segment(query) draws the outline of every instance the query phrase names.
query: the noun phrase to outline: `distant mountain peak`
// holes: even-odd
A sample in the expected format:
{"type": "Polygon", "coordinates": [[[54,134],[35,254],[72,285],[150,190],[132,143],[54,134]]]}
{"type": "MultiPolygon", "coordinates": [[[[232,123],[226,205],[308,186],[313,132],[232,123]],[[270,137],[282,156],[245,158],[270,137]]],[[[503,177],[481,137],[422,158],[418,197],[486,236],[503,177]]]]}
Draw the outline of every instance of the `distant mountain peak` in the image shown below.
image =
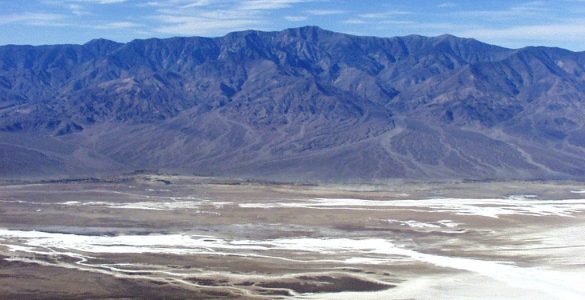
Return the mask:
{"type": "Polygon", "coordinates": [[[100,44],[109,43],[117,43],[113,41],[108,39],[102,38],[95,38],[85,43],[84,45],[100,44]]]}
{"type": "Polygon", "coordinates": [[[84,46],[95,47],[107,46],[114,45],[122,45],[122,43],[120,43],[110,40],[103,38],[96,38],[98,39],[93,39],[83,44],[84,46]]]}
{"type": "Polygon", "coordinates": [[[423,179],[466,178],[476,179],[539,178],[585,178],[585,83],[585,56],[581,53],[547,47],[508,49],[450,35],[431,37],[413,35],[391,38],[358,36],[330,31],[315,25],[272,32],[249,30],[214,38],[190,37],[139,39],[124,44],[98,38],[83,45],[21,46],[0,46],[0,156],[0,177],[12,174],[55,173],[90,174],[131,169],[168,170],[191,174],[259,177],[276,179],[367,180],[393,177],[423,179]]]}

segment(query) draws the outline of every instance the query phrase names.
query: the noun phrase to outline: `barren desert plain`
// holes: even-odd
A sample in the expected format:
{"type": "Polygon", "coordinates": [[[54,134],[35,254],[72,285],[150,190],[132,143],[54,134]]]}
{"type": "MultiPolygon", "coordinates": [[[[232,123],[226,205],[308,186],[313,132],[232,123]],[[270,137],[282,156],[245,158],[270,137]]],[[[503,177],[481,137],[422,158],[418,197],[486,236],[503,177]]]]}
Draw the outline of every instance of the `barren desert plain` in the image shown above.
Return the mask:
{"type": "Polygon", "coordinates": [[[267,183],[241,180],[140,174],[107,178],[57,181],[4,181],[0,186],[0,299],[96,299],[100,298],[203,299],[216,298],[239,299],[585,299],[585,184],[577,182],[474,182],[418,183],[400,181],[375,184],[322,185],[267,183]]]}

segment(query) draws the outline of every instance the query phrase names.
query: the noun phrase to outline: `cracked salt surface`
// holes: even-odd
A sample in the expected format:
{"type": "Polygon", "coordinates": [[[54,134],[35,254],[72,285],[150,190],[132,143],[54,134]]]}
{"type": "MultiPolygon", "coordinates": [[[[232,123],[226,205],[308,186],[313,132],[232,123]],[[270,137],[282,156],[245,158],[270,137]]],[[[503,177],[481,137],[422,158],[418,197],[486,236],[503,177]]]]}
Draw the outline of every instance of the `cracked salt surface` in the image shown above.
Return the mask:
{"type": "Polygon", "coordinates": [[[0,237],[4,239],[3,244],[13,252],[38,253],[46,253],[47,249],[56,254],[85,258],[81,253],[156,253],[175,254],[214,253],[218,250],[237,250],[240,254],[244,251],[257,252],[279,251],[310,252],[330,255],[350,253],[354,258],[344,261],[348,263],[365,263],[384,264],[391,256],[397,256],[442,267],[462,270],[488,277],[512,287],[539,291],[561,299],[585,299],[585,285],[583,285],[583,275],[536,268],[522,268],[508,263],[475,259],[443,256],[423,253],[398,247],[388,240],[376,238],[362,239],[336,238],[299,238],[264,240],[224,240],[219,238],[206,236],[194,236],[183,234],[155,235],[94,236],[0,229],[0,237]]]}
{"type": "Polygon", "coordinates": [[[232,202],[226,202],[203,200],[199,200],[195,201],[168,201],[158,202],[154,201],[132,202],[123,202],[119,203],[115,202],[93,201],[86,202],[72,201],[62,202],[58,204],[69,206],[93,206],[113,208],[128,209],[153,210],[158,210],[163,211],[167,210],[190,209],[197,209],[206,206],[211,206],[217,209],[221,208],[227,205],[232,205],[232,202]]]}
{"type": "MultiPolygon", "coordinates": [[[[459,227],[462,224],[449,220],[440,220],[432,223],[426,222],[422,222],[414,220],[407,220],[405,221],[401,220],[389,219],[384,221],[390,224],[397,224],[401,226],[406,226],[415,229],[432,229],[430,230],[436,229],[447,228],[451,229],[459,227]]],[[[451,232],[450,230],[445,232],[451,232]]],[[[457,230],[452,232],[458,232],[457,230]]]]}
{"type": "Polygon", "coordinates": [[[423,229],[428,228],[441,228],[441,226],[434,224],[421,222],[413,220],[404,221],[394,220],[387,220],[388,223],[398,223],[399,225],[406,226],[413,228],[419,228],[423,229]]]}
{"type": "Polygon", "coordinates": [[[320,198],[310,199],[305,201],[289,202],[261,203],[248,203],[238,204],[243,208],[299,208],[322,209],[362,209],[370,207],[376,207],[377,209],[392,208],[408,209],[409,208],[426,209],[438,212],[443,212],[454,213],[460,215],[473,215],[494,218],[504,215],[521,215],[544,216],[551,215],[569,217],[575,212],[585,211],[585,199],[547,200],[533,199],[519,196],[500,199],[442,198],[438,198],[419,200],[375,200],[353,199],[320,198]]]}

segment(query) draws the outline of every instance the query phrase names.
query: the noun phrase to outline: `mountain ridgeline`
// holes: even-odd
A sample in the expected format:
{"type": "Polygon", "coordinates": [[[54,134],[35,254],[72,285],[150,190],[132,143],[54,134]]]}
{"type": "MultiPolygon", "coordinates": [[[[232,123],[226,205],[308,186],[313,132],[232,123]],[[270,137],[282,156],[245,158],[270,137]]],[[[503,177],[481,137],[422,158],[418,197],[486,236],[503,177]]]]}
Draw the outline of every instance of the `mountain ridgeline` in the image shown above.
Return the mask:
{"type": "Polygon", "coordinates": [[[0,47],[0,177],[74,176],[119,173],[142,169],[201,175],[246,177],[280,180],[330,181],[369,180],[393,178],[420,179],[542,179],[585,178],[585,53],[542,47],[508,49],[447,35],[435,37],[411,36],[389,38],[363,37],[332,32],[315,27],[304,27],[275,32],[243,31],[216,38],[195,37],[137,40],[123,44],[99,38],[82,45],[23,46],[9,45],[0,47]]]}

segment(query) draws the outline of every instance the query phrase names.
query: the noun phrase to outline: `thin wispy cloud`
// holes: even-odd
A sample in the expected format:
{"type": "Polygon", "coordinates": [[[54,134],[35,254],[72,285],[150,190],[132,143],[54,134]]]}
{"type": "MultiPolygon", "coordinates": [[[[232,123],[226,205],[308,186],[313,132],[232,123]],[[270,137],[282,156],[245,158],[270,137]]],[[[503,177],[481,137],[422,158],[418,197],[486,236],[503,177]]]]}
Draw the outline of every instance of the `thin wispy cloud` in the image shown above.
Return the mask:
{"type": "Polygon", "coordinates": [[[512,26],[498,29],[488,28],[482,28],[465,30],[458,33],[463,36],[472,37],[489,41],[506,41],[512,44],[520,44],[527,41],[539,41],[543,43],[546,41],[553,41],[562,42],[568,40],[580,40],[585,41],[585,19],[580,20],[574,20],[567,22],[551,24],[518,26],[512,26]]]}
{"type": "Polygon", "coordinates": [[[439,4],[438,3],[437,8],[453,8],[457,6],[458,5],[452,2],[444,2],[439,4]]]}
{"type": "Polygon", "coordinates": [[[182,4],[182,8],[202,7],[203,7],[207,6],[213,3],[211,0],[199,0],[197,1],[188,1],[190,2],[183,5],[182,4]]]}
{"type": "MultiPolygon", "coordinates": [[[[156,10],[159,14],[153,17],[161,24],[153,29],[160,33],[180,35],[217,35],[230,31],[254,28],[262,28],[264,23],[268,25],[271,11],[280,10],[302,3],[312,2],[309,0],[241,0],[209,1],[204,0],[194,1],[192,0],[187,2],[178,0],[163,7],[156,3],[151,3],[160,7],[156,10]],[[177,6],[181,6],[184,10],[176,10],[177,6]]],[[[301,22],[307,20],[307,16],[297,15],[282,16],[286,21],[301,22]]]]}
{"type": "Polygon", "coordinates": [[[364,13],[357,15],[361,18],[368,19],[382,19],[389,18],[401,15],[407,15],[411,13],[412,12],[406,11],[400,11],[396,11],[376,12],[364,13]]]}
{"type": "Polygon", "coordinates": [[[114,22],[102,24],[94,25],[91,27],[98,29],[112,30],[117,29],[123,29],[134,28],[143,27],[143,25],[136,23],[128,21],[123,21],[119,22],[114,22]]]}
{"type": "Polygon", "coordinates": [[[516,5],[501,9],[495,10],[468,10],[455,12],[454,14],[462,17],[479,18],[477,17],[499,19],[515,19],[531,17],[544,17],[551,16],[552,14],[551,8],[546,5],[546,3],[539,1],[532,1],[517,5],[516,5]]]}
{"type": "Polygon", "coordinates": [[[295,22],[300,22],[304,21],[308,19],[306,16],[284,16],[285,20],[295,22]]]}
{"type": "Polygon", "coordinates": [[[73,15],[80,16],[86,15],[90,14],[88,10],[83,7],[82,5],[76,4],[68,4],[67,6],[73,15]]]}
{"type": "Polygon", "coordinates": [[[128,1],[126,0],[99,0],[95,2],[102,4],[107,4],[122,3],[128,1]]]}
{"type": "Polygon", "coordinates": [[[59,7],[63,8],[69,11],[72,15],[79,16],[84,16],[92,14],[92,9],[96,6],[104,6],[108,5],[121,4],[126,2],[128,0],[43,0],[43,2],[50,6],[59,7]]]}
{"type": "Polygon", "coordinates": [[[240,9],[247,10],[269,10],[280,9],[290,7],[295,4],[305,2],[307,2],[303,0],[243,0],[240,4],[240,9]]]}
{"type": "Polygon", "coordinates": [[[255,20],[242,20],[238,19],[220,20],[208,20],[195,17],[182,17],[180,21],[170,21],[168,25],[161,26],[155,29],[156,32],[177,35],[210,35],[221,34],[218,32],[229,31],[235,31],[247,29],[259,22],[255,20]]]}
{"type": "Polygon", "coordinates": [[[412,13],[408,11],[398,10],[391,10],[393,11],[377,12],[369,12],[361,13],[353,17],[343,20],[344,24],[362,25],[367,24],[376,26],[377,25],[389,24],[396,25],[409,24],[413,22],[401,19],[398,17],[411,14],[412,13]]]}
{"type": "Polygon", "coordinates": [[[55,22],[63,20],[67,17],[61,14],[47,13],[39,13],[30,12],[26,13],[20,14],[0,15],[0,25],[3,25],[15,23],[38,26],[43,26],[50,25],[55,22]]]}
{"type": "Polygon", "coordinates": [[[208,36],[220,36],[232,31],[248,29],[277,30],[292,26],[317,25],[330,30],[381,36],[389,36],[413,34],[436,35],[448,33],[473,37],[506,46],[526,44],[554,45],[574,49],[585,49],[585,39],[580,28],[583,23],[579,21],[585,14],[585,0],[561,0],[557,1],[521,0],[514,1],[502,0],[483,1],[445,0],[430,3],[426,0],[398,1],[391,2],[374,0],[352,1],[309,0],[76,0],[29,0],[25,1],[5,1],[0,8],[0,24],[4,25],[0,33],[0,44],[24,40],[29,43],[73,42],[86,41],[99,36],[124,41],[147,35],[159,37],[203,35],[208,36]],[[41,24],[51,31],[51,35],[42,34],[41,24]],[[80,30],[66,30],[72,28],[80,30]]]}
{"type": "Polygon", "coordinates": [[[55,5],[67,6],[71,4],[84,5],[109,5],[126,3],[129,0],[40,0],[44,3],[55,5]]]}
{"type": "Polygon", "coordinates": [[[87,3],[100,4],[113,4],[124,3],[128,1],[126,0],[66,0],[64,1],[71,2],[87,3]]]}
{"type": "Polygon", "coordinates": [[[353,25],[360,24],[366,24],[367,22],[365,20],[361,19],[353,18],[349,18],[351,19],[346,19],[342,21],[343,23],[348,24],[355,24],[353,25]]]}
{"type": "Polygon", "coordinates": [[[254,15],[243,16],[234,12],[228,11],[210,11],[192,15],[161,15],[154,17],[163,24],[154,30],[161,33],[180,35],[202,35],[215,34],[225,30],[241,30],[262,22],[254,15]]]}
{"type": "Polygon", "coordinates": [[[348,12],[345,10],[324,9],[316,9],[314,10],[307,10],[306,13],[312,15],[318,16],[337,15],[344,14],[348,12]]]}

